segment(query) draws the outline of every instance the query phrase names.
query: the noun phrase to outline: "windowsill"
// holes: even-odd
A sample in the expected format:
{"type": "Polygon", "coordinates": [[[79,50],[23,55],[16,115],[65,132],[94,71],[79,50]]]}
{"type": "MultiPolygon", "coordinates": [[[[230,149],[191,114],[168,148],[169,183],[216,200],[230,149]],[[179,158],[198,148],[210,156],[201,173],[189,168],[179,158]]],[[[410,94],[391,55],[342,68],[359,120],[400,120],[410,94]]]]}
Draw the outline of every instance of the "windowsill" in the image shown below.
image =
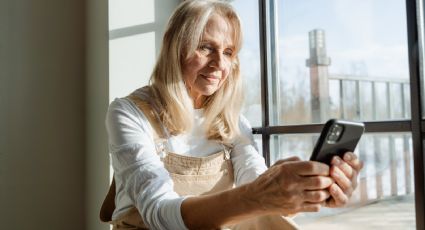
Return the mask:
{"type": "Polygon", "coordinates": [[[309,214],[305,215],[298,215],[295,219],[302,229],[307,230],[320,229],[333,230],[342,229],[346,230],[369,229],[416,229],[415,212],[415,205],[414,194],[409,195],[394,197],[374,202],[360,207],[348,209],[342,212],[332,215],[317,217],[313,217],[309,214]]]}

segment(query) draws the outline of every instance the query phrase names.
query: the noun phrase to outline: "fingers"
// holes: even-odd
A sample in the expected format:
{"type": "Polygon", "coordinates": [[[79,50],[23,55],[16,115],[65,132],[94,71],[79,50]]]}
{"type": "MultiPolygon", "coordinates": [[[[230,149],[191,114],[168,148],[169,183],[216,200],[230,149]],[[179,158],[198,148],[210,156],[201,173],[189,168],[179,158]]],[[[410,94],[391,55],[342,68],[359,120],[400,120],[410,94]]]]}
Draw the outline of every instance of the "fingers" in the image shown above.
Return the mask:
{"type": "Polygon", "coordinates": [[[345,188],[350,185],[353,191],[357,186],[357,177],[359,172],[362,168],[364,163],[360,161],[356,156],[356,155],[350,152],[347,152],[344,156],[344,160],[337,156],[333,157],[332,162],[331,172],[331,176],[336,180],[338,184],[344,186],[341,188],[345,191],[349,191],[345,188]],[[345,182],[348,178],[349,181],[350,179],[351,183],[345,182]],[[337,177],[341,177],[338,181],[337,177]],[[341,171],[344,174],[344,175],[341,175],[341,171]],[[344,176],[347,177],[345,180],[344,176]],[[333,169],[336,168],[338,169],[333,169]]]}
{"type": "Polygon", "coordinates": [[[334,181],[332,178],[323,176],[310,176],[308,177],[304,177],[302,178],[301,187],[302,185],[305,190],[315,190],[328,188],[330,185],[334,183],[334,181]]]}
{"type": "Polygon", "coordinates": [[[338,156],[334,156],[331,162],[332,166],[335,166],[339,168],[348,178],[352,178],[354,174],[355,173],[353,168],[347,163],[344,161],[338,156]]]}
{"type": "Polygon", "coordinates": [[[283,210],[283,212],[288,213],[311,212],[317,212],[319,211],[321,207],[325,207],[327,205],[327,201],[330,196],[330,192],[327,189],[323,190],[309,191],[305,191],[299,195],[302,195],[295,200],[299,201],[294,204],[293,203],[293,208],[288,212],[288,210],[283,210]]]}
{"type": "Polygon", "coordinates": [[[316,191],[305,191],[304,194],[304,200],[305,202],[316,203],[321,203],[326,201],[330,196],[330,194],[328,190],[318,190],[316,191]]]}
{"type": "Polygon", "coordinates": [[[348,196],[342,191],[340,187],[335,184],[332,184],[329,189],[330,194],[332,198],[327,202],[326,206],[331,207],[339,207],[343,206],[347,204],[349,200],[348,196]]]}
{"type": "Polygon", "coordinates": [[[330,175],[336,182],[329,187],[330,194],[332,198],[325,204],[329,207],[340,207],[346,205],[354,190],[357,186],[357,177],[359,172],[363,167],[363,162],[359,160],[355,154],[351,152],[344,153],[343,160],[338,156],[333,157],[331,163],[330,175]]]}
{"type": "Polygon", "coordinates": [[[352,180],[348,178],[342,170],[338,167],[332,167],[331,170],[331,175],[332,177],[343,192],[350,196],[351,196],[353,189],[354,189],[353,186],[352,180]]]}
{"type": "Polygon", "coordinates": [[[346,152],[343,157],[344,161],[348,164],[354,169],[357,171],[360,171],[363,167],[363,162],[359,160],[355,154],[351,152],[346,152]]]}
{"type": "Polygon", "coordinates": [[[301,204],[297,207],[293,209],[287,210],[285,209],[281,211],[281,213],[285,213],[286,215],[290,214],[289,215],[298,213],[303,212],[319,212],[321,207],[326,207],[326,201],[324,201],[322,202],[313,203],[309,202],[305,202],[301,204]]]}
{"type": "Polygon", "coordinates": [[[292,164],[294,172],[301,176],[314,176],[312,175],[328,176],[329,174],[329,166],[325,164],[319,162],[311,161],[302,161],[298,162],[290,163],[287,164],[292,164]]]}
{"type": "Polygon", "coordinates": [[[324,206],[323,204],[319,203],[306,203],[308,202],[304,203],[300,209],[301,210],[297,210],[297,212],[318,212],[322,206],[324,206]]]}

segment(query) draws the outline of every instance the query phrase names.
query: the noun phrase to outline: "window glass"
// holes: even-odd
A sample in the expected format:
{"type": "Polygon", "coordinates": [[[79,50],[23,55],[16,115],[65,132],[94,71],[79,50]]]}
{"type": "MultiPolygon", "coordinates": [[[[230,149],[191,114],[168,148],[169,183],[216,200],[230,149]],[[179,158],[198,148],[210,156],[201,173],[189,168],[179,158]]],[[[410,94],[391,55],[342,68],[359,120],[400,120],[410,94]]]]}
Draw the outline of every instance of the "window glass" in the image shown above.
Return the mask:
{"type": "Polygon", "coordinates": [[[253,127],[261,126],[261,80],[260,57],[259,34],[259,13],[258,0],[234,0],[232,4],[242,20],[243,42],[243,47],[239,54],[241,69],[241,76],[244,82],[245,96],[245,103],[242,111],[244,115],[250,122],[253,127]]]}
{"type": "Polygon", "coordinates": [[[276,42],[279,49],[277,60],[279,59],[277,80],[278,84],[270,86],[280,88],[269,92],[280,92],[279,102],[277,106],[272,108],[271,116],[278,116],[277,125],[312,123],[322,123],[331,118],[341,118],[353,120],[380,120],[409,118],[410,104],[408,98],[409,77],[405,1],[385,0],[362,1],[352,0],[341,1],[337,0],[305,1],[291,0],[275,1],[277,6],[277,17],[274,24],[276,29],[278,38],[276,42]]]}
{"type": "MultiPolygon", "coordinates": [[[[412,141],[410,133],[385,133],[381,134],[364,134],[355,152],[365,164],[360,176],[358,186],[346,208],[332,209],[323,208],[319,213],[303,213],[298,215],[295,220],[305,229],[333,229],[336,225],[340,229],[356,229],[360,226],[364,229],[375,229],[379,228],[386,229],[415,229],[414,184],[412,146],[412,141]]],[[[296,135],[272,135],[272,141],[271,160],[272,164],[278,160],[292,156],[298,156],[302,159],[308,160],[319,134],[298,134],[296,135]]]]}

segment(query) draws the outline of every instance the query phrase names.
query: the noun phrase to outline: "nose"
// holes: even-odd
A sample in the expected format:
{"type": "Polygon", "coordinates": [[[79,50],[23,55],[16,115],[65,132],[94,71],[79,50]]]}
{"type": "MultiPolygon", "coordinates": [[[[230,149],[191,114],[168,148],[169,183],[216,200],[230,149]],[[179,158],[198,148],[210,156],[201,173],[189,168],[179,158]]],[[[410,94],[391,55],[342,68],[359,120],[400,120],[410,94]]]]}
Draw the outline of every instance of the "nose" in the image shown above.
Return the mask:
{"type": "Polygon", "coordinates": [[[208,64],[209,67],[217,68],[216,69],[221,71],[225,69],[226,67],[226,62],[223,54],[219,53],[215,53],[208,64]]]}

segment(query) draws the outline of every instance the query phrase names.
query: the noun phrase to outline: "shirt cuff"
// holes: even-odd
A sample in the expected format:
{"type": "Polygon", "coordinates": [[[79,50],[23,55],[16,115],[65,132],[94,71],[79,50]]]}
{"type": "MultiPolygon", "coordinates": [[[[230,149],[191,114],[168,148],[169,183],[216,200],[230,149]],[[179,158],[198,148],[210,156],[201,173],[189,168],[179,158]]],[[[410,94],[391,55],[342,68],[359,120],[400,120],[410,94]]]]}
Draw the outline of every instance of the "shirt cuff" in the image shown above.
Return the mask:
{"type": "Polygon", "coordinates": [[[161,216],[166,218],[168,220],[173,220],[171,221],[164,221],[165,228],[168,229],[183,230],[187,230],[189,229],[185,226],[181,213],[181,206],[182,202],[189,196],[183,196],[185,197],[181,197],[165,201],[162,201],[166,203],[162,206],[160,213],[161,211],[161,216]]]}

